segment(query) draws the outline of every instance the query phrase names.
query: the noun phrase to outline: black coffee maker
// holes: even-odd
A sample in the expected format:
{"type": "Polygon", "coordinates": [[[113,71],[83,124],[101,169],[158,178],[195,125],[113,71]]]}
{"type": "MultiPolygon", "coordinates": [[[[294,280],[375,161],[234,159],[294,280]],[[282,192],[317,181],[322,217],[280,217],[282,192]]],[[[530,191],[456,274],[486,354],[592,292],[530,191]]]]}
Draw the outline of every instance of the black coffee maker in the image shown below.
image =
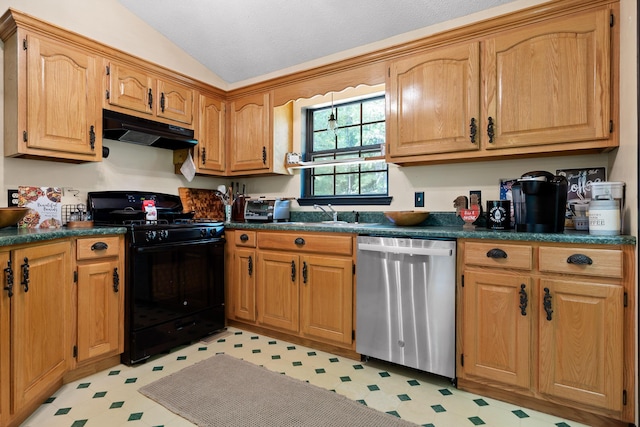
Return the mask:
{"type": "Polygon", "coordinates": [[[566,178],[546,171],[533,171],[523,174],[512,187],[516,231],[542,233],[560,233],[564,231],[568,184],[566,178]]]}

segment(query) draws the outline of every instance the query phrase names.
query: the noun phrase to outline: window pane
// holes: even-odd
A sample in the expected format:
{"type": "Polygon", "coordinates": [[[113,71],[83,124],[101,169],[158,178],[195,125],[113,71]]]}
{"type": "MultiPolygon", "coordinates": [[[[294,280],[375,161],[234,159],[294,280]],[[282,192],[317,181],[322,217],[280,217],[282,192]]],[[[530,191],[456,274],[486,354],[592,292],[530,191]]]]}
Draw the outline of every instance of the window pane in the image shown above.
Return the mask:
{"type": "Polygon", "coordinates": [[[360,127],[341,128],[338,135],[338,149],[343,148],[360,147],[360,127]]]}
{"type": "Polygon", "coordinates": [[[313,176],[313,194],[317,196],[332,195],[334,194],[333,181],[333,175],[329,175],[325,176],[313,176]]]}
{"type": "Polygon", "coordinates": [[[385,121],[385,99],[383,98],[363,102],[362,106],[363,110],[363,123],[378,121],[385,121]]]}
{"type": "Polygon", "coordinates": [[[370,161],[365,163],[361,164],[361,172],[378,171],[385,171],[387,170],[387,166],[385,162],[370,161]]]}
{"type": "Polygon", "coordinates": [[[380,144],[385,142],[385,123],[373,123],[375,124],[363,125],[362,128],[362,144],[363,146],[380,144]]]}
{"type": "Polygon", "coordinates": [[[355,195],[359,194],[359,177],[357,173],[352,174],[338,175],[336,177],[336,195],[355,195]]]}
{"type": "Polygon", "coordinates": [[[360,175],[362,180],[361,189],[361,194],[387,194],[387,182],[386,171],[384,172],[363,173],[360,175]]]}
{"type": "Polygon", "coordinates": [[[338,123],[340,127],[352,125],[360,123],[360,103],[350,104],[337,107],[337,117],[338,123]]]}
{"type": "Polygon", "coordinates": [[[333,132],[321,131],[323,132],[317,132],[313,134],[313,151],[335,150],[335,142],[336,138],[333,132]]]}
{"type": "Polygon", "coordinates": [[[326,130],[328,125],[328,118],[331,110],[325,109],[320,110],[313,111],[313,130],[316,131],[322,130],[326,130]]]}

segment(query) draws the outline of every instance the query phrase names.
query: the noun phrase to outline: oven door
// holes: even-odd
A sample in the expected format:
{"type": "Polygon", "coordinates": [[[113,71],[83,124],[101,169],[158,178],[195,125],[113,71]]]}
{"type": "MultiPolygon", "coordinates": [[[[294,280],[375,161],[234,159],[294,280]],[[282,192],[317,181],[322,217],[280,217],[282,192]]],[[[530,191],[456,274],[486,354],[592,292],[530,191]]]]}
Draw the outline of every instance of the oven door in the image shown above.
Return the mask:
{"type": "Polygon", "coordinates": [[[136,246],[130,246],[128,279],[126,284],[125,335],[125,351],[122,362],[129,364],[200,338],[223,328],[225,319],[224,310],[224,239],[213,239],[204,241],[136,246]]]}

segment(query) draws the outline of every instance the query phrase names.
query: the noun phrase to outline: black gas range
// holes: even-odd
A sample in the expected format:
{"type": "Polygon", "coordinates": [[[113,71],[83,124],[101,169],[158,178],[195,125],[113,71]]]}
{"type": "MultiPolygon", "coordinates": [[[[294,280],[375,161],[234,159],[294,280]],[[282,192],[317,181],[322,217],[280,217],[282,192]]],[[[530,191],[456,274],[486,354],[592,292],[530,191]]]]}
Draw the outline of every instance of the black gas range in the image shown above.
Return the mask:
{"type": "Polygon", "coordinates": [[[225,325],[224,302],[224,222],[213,219],[193,221],[193,212],[184,212],[180,197],[168,194],[133,191],[105,191],[88,193],[88,209],[96,225],[119,225],[127,227],[125,257],[125,347],[121,362],[129,365],[144,361],[154,355],[196,340],[222,329],[225,325]],[[154,200],[157,211],[157,219],[149,222],[142,207],[144,200],[154,200]]]}

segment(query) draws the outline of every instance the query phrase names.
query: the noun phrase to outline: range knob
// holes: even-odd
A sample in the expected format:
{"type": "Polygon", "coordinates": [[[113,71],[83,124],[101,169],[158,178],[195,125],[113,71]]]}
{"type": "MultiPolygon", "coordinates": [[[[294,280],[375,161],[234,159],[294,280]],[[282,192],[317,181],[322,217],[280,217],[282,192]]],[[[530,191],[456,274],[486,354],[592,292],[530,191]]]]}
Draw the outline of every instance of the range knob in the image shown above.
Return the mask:
{"type": "Polygon", "coordinates": [[[145,234],[145,238],[147,242],[150,242],[156,239],[156,231],[151,230],[147,230],[145,234]]]}
{"type": "Polygon", "coordinates": [[[200,236],[204,238],[205,237],[207,237],[207,230],[206,228],[202,228],[201,230],[200,228],[200,236]]]}
{"type": "Polygon", "coordinates": [[[211,228],[209,232],[210,237],[216,237],[217,231],[215,228],[211,228]]]}
{"type": "Polygon", "coordinates": [[[158,234],[158,240],[163,240],[167,239],[169,234],[168,230],[160,230],[158,234]]]}

